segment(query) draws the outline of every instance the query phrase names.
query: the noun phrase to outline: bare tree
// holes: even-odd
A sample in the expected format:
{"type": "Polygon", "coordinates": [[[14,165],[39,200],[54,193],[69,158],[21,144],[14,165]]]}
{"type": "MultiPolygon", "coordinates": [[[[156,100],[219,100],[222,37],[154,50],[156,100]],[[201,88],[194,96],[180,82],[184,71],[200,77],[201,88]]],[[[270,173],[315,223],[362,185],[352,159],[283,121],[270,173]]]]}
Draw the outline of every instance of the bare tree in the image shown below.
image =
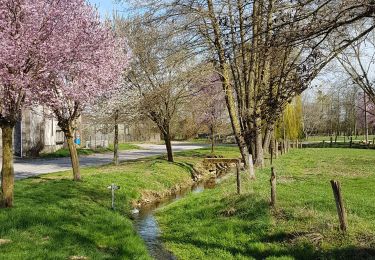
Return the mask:
{"type": "Polygon", "coordinates": [[[150,118],[158,127],[162,135],[166,145],[168,160],[173,162],[173,156],[171,142],[171,123],[180,107],[195,91],[194,85],[200,80],[203,69],[194,60],[189,58],[189,54],[184,50],[179,48],[178,39],[171,35],[165,34],[172,28],[167,24],[161,25],[157,27],[150,24],[143,24],[140,19],[135,19],[126,25],[129,37],[129,46],[132,51],[132,58],[131,69],[128,75],[128,80],[133,87],[137,88],[140,96],[140,108],[141,112],[150,118]]]}
{"type": "Polygon", "coordinates": [[[325,66],[339,53],[353,42],[363,37],[375,27],[371,20],[374,14],[374,4],[371,0],[317,1],[306,0],[296,1],[256,0],[252,1],[238,0],[206,0],[202,1],[188,0],[175,0],[167,1],[152,0],[143,2],[142,8],[150,11],[150,21],[173,21],[179,33],[184,36],[186,46],[195,50],[198,55],[205,54],[208,60],[214,62],[216,72],[220,75],[233,130],[244,161],[247,163],[248,152],[252,153],[257,165],[264,165],[264,148],[268,147],[275,123],[280,117],[286,105],[296,96],[302,93],[325,66]],[[364,20],[369,21],[359,33],[348,36],[340,34],[339,30],[352,23],[364,20]],[[327,40],[335,33],[334,49],[327,49],[327,40]]]}

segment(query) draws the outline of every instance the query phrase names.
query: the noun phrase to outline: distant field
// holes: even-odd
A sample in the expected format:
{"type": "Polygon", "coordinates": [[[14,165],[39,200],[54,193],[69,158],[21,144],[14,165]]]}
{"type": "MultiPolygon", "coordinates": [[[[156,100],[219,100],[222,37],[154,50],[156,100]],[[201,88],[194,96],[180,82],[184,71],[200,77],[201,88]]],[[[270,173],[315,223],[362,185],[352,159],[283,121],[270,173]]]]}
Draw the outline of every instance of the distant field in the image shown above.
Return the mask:
{"type": "Polygon", "coordinates": [[[375,151],[354,149],[293,149],[274,163],[278,178],[278,201],[277,210],[271,210],[268,204],[270,189],[269,181],[270,167],[257,171],[257,181],[250,181],[244,174],[242,178],[244,194],[237,196],[234,176],[214,190],[207,190],[200,194],[192,194],[187,198],[172,204],[158,213],[158,219],[161,225],[166,246],[180,259],[371,259],[375,258],[375,174],[374,170],[375,151]],[[331,179],[340,180],[348,213],[349,231],[347,235],[342,235],[338,229],[338,221],[335,204],[330,184],[331,179]]]}
{"type": "MultiPolygon", "coordinates": [[[[320,142],[324,141],[329,142],[331,137],[331,136],[309,136],[309,137],[304,139],[303,141],[320,142]]],[[[337,138],[337,142],[348,142],[350,141],[350,137],[344,136],[338,136],[337,138]]],[[[356,136],[352,136],[352,140],[356,142],[363,141],[365,140],[365,137],[363,135],[360,135],[356,136]]],[[[375,135],[369,135],[369,141],[372,141],[375,137],[375,135]]],[[[334,142],[335,140],[335,136],[332,136],[334,142]]]]}

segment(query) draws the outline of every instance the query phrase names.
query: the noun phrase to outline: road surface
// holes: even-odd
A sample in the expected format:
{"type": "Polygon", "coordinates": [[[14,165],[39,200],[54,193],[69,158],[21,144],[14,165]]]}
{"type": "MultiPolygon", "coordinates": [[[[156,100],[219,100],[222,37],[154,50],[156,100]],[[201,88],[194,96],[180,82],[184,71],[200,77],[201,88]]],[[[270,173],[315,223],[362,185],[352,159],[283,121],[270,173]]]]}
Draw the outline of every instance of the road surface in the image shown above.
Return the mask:
{"type": "MultiPolygon", "coordinates": [[[[35,176],[42,174],[70,170],[71,166],[70,157],[66,158],[40,159],[15,159],[14,166],[16,180],[35,176]]],[[[165,154],[166,150],[164,145],[150,144],[138,144],[143,149],[139,150],[119,151],[119,158],[121,161],[132,160],[152,156],[165,154]]],[[[80,166],[83,167],[107,164],[112,162],[113,158],[113,153],[106,153],[102,154],[94,154],[87,156],[80,156],[80,166]]],[[[172,144],[174,152],[201,148],[205,145],[184,143],[180,142],[173,142],[172,144]]]]}

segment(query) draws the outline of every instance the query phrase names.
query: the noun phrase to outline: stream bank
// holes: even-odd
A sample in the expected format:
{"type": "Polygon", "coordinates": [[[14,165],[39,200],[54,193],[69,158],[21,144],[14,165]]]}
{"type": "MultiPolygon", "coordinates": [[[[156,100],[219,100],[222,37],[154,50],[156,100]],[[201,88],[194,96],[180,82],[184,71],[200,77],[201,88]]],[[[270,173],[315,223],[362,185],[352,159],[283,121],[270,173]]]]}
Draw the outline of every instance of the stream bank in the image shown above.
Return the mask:
{"type": "Polygon", "coordinates": [[[141,237],[143,239],[150,254],[155,259],[176,259],[176,257],[164,247],[163,242],[160,237],[161,231],[155,217],[155,211],[174,202],[183,198],[191,193],[200,193],[207,189],[213,189],[228,175],[228,167],[220,167],[220,171],[218,168],[215,172],[211,170],[209,175],[205,174],[201,174],[201,179],[193,183],[188,187],[177,189],[173,189],[168,195],[153,201],[148,201],[148,203],[139,203],[140,207],[132,209],[132,213],[134,221],[134,225],[137,232],[141,237]]]}

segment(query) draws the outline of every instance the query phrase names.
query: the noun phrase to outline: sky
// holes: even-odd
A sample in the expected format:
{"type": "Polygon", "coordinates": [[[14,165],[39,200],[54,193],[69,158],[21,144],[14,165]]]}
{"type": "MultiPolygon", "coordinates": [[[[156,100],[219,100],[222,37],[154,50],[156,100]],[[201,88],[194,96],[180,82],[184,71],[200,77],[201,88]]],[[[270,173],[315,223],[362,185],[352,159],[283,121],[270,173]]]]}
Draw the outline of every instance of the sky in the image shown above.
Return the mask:
{"type": "Polygon", "coordinates": [[[113,10],[121,10],[121,4],[115,3],[117,1],[113,0],[88,0],[89,3],[97,7],[102,18],[103,18],[108,15],[110,16],[111,15],[113,10]]]}

